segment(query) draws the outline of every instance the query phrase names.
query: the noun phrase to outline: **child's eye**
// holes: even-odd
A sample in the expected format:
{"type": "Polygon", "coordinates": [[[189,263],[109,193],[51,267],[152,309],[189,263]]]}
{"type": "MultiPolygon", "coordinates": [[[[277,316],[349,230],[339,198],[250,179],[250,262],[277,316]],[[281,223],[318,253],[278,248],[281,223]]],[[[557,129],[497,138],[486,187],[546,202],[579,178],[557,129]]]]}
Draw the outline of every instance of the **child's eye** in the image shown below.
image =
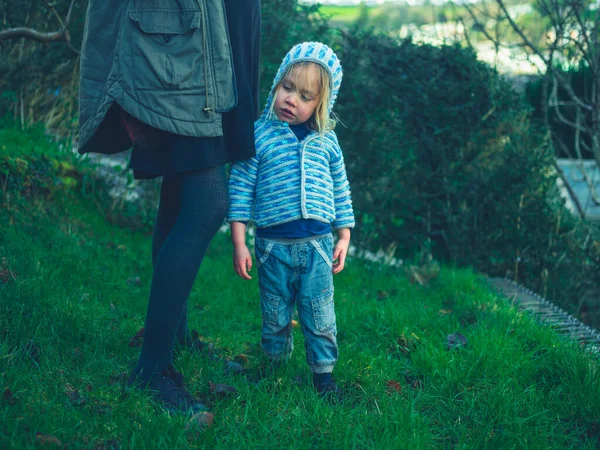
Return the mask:
{"type": "Polygon", "coordinates": [[[291,89],[291,85],[290,85],[286,83],[282,83],[282,86],[285,90],[290,91],[291,89]]]}
{"type": "Polygon", "coordinates": [[[307,102],[311,101],[311,98],[306,96],[307,95],[302,95],[301,98],[303,101],[307,102]]]}

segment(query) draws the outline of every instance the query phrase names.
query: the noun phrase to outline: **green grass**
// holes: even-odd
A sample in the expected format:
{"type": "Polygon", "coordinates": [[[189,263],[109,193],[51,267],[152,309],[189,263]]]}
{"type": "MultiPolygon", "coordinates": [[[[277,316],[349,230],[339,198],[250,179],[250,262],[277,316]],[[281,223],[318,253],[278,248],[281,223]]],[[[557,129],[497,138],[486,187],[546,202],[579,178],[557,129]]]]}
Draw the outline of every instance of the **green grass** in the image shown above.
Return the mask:
{"type": "Polygon", "coordinates": [[[450,5],[419,5],[397,4],[392,3],[374,6],[370,6],[363,10],[364,6],[358,5],[339,6],[325,5],[321,6],[319,10],[322,14],[329,18],[330,23],[335,26],[346,27],[352,25],[360,18],[364,10],[367,16],[361,18],[365,21],[361,26],[372,27],[376,30],[382,32],[398,31],[404,25],[412,24],[419,26],[429,23],[434,23],[440,21],[443,16],[447,20],[451,20],[461,8],[450,5]]]}
{"type": "MultiPolygon", "coordinates": [[[[331,22],[334,24],[340,24],[348,25],[357,20],[360,16],[362,6],[359,5],[343,6],[322,5],[319,9],[320,12],[329,17],[331,22]]],[[[367,8],[369,17],[373,17],[381,13],[382,7],[375,6],[367,8]]]]}
{"type": "MultiPolygon", "coordinates": [[[[0,192],[0,387],[5,394],[0,403],[0,448],[60,447],[83,448],[282,448],[598,448],[600,428],[600,380],[597,360],[553,332],[537,324],[489,291],[481,277],[467,270],[444,269],[425,287],[411,283],[403,271],[353,259],[335,280],[340,358],[334,374],[347,393],[341,404],[329,405],[312,391],[300,332],[295,328],[296,349],[290,363],[262,380],[224,373],[222,364],[205,356],[183,352],[174,362],[184,374],[189,389],[211,405],[215,414],[215,425],[203,431],[185,427],[189,419],[164,413],[142,392],[124,393],[121,379],[134,365],[140,349],[128,347],[128,341],[143,324],[151,274],[149,233],[124,229],[106,221],[104,212],[90,199],[74,192],[45,198],[14,198],[7,205],[5,193],[0,192]],[[231,384],[240,394],[220,399],[210,392],[209,382],[231,384]],[[462,350],[447,350],[445,336],[459,331],[469,342],[462,350]]],[[[229,237],[219,233],[211,245],[190,298],[190,322],[226,356],[247,355],[249,372],[263,363],[260,348],[260,316],[256,277],[250,282],[236,278],[232,269],[229,237]]]]}

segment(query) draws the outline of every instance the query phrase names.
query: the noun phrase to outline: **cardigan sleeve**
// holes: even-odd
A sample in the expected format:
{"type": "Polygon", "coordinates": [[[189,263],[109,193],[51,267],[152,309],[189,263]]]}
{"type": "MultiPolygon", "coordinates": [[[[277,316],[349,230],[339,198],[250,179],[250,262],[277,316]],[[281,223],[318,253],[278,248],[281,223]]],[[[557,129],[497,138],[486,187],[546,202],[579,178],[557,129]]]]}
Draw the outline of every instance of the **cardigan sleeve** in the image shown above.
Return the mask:
{"type": "Polygon", "coordinates": [[[258,168],[258,160],[256,156],[249,159],[238,161],[232,164],[230,174],[228,187],[229,197],[229,207],[227,219],[228,223],[235,222],[248,222],[252,220],[252,216],[255,197],[258,168]]]}
{"type": "Polygon", "coordinates": [[[352,228],[356,225],[352,205],[350,188],[345,168],[343,154],[337,140],[336,134],[332,132],[335,144],[334,149],[334,155],[330,163],[330,168],[331,176],[333,181],[335,214],[335,218],[332,225],[335,230],[343,228],[352,228]]]}

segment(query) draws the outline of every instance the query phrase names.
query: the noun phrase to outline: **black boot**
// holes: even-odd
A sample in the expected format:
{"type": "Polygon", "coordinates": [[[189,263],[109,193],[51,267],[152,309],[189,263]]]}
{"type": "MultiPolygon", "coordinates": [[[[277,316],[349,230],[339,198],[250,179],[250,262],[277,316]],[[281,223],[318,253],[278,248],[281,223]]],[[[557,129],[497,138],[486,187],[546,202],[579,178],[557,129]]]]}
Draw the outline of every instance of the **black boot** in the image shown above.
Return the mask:
{"type": "Polygon", "coordinates": [[[183,378],[182,374],[176,371],[172,365],[171,365],[159,373],[155,373],[148,380],[144,380],[141,374],[132,373],[127,382],[127,387],[136,387],[142,389],[147,389],[157,402],[158,401],[167,411],[193,414],[202,411],[206,411],[209,409],[189,393],[183,386],[183,378]]]}

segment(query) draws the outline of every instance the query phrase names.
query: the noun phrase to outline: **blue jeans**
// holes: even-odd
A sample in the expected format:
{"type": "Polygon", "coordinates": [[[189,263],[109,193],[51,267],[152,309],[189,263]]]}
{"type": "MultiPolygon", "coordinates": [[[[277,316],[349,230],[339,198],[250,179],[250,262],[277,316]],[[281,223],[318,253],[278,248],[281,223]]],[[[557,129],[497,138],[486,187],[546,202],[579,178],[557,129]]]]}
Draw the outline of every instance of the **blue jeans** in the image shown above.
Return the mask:
{"type": "Polygon", "coordinates": [[[338,356],[336,321],[334,306],[334,293],[332,269],[333,243],[333,235],[329,235],[306,239],[274,240],[256,237],[255,242],[255,253],[258,269],[261,305],[263,321],[262,332],[262,347],[268,357],[274,360],[287,359],[293,351],[292,318],[295,304],[297,304],[299,320],[305,338],[306,360],[313,373],[331,373],[338,356]]]}

